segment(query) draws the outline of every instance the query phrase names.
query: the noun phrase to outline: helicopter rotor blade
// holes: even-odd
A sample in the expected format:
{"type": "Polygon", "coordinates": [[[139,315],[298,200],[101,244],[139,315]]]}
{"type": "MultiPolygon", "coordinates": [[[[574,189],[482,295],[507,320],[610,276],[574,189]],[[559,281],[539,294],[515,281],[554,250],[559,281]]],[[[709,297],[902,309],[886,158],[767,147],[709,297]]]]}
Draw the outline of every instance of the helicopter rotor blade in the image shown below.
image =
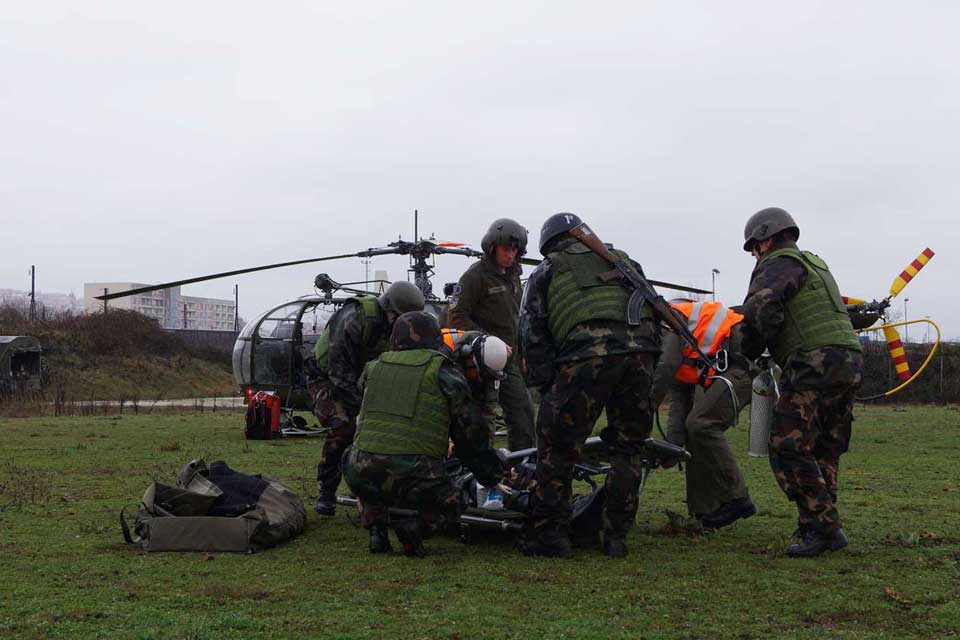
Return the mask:
{"type": "Polygon", "coordinates": [[[110,300],[153,291],[226,277],[259,271],[290,266],[352,257],[356,257],[361,254],[353,253],[279,263],[243,269],[196,277],[113,293],[97,296],[96,299],[105,300],[110,300]]]}
{"type": "Polygon", "coordinates": [[[910,263],[894,280],[889,292],[889,298],[896,297],[903,289],[929,261],[935,254],[931,249],[925,248],[918,256],[915,260],[910,263]]]}
{"type": "Polygon", "coordinates": [[[435,252],[438,254],[447,254],[462,255],[470,257],[483,257],[483,253],[467,247],[455,247],[443,245],[435,245],[435,252]]]}
{"type": "Polygon", "coordinates": [[[650,284],[656,286],[670,289],[680,291],[699,294],[713,294],[713,291],[672,283],[650,279],[647,279],[650,284]]]}
{"type": "Polygon", "coordinates": [[[901,382],[906,382],[911,378],[911,374],[904,347],[901,341],[899,333],[895,327],[884,325],[883,331],[891,357],[893,360],[897,376],[901,382]]]}
{"type": "MultiPolygon", "coordinates": [[[[647,281],[652,285],[656,286],[684,292],[700,294],[713,294],[713,291],[704,289],[662,281],[655,280],[647,278],[647,281]]],[[[538,266],[543,260],[532,258],[520,258],[519,260],[522,264],[530,266],[538,266]]]]}

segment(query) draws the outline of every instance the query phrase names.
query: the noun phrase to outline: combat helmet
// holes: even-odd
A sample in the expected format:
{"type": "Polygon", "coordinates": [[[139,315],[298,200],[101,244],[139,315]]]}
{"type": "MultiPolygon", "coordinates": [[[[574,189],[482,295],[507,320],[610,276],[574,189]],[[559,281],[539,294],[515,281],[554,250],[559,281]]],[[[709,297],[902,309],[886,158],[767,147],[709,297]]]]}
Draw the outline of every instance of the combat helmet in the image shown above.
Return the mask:
{"type": "Polygon", "coordinates": [[[399,281],[391,284],[378,298],[379,304],[384,311],[391,311],[399,315],[413,311],[423,311],[425,300],[423,293],[412,283],[404,281],[399,281]]]}
{"type": "Polygon", "coordinates": [[[487,255],[493,257],[495,245],[514,246],[518,249],[518,256],[525,255],[528,237],[528,231],[517,222],[508,218],[501,218],[493,222],[481,240],[481,249],[487,255]]]}
{"type": "Polygon", "coordinates": [[[766,240],[780,232],[789,229],[793,229],[799,239],[799,228],[793,218],[786,210],[776,207],[770,207],[761,210],[751,216],[746,223],[744,231],[745,242],[742,248],[748,252],[752,251],[752,245],[756,242],[766,240]]]}
{"type": "Polygon", "coordinates": [[[583,224],[583,221],[575,214],[567,212],[562,212],[550,216],[544,223],[541,229],[540,235],[539,248],[542,255],[547,256],[548,252],[544,251],[547,246],[558,236],[571,230],[583,224]]]}
{"type": "Polygon", "coordinates": [[[410,311],[399,316],[393,326],[390,338],[390,350],[428,349],[439,350],[443,349],[443,341],[440,328],[436,318],[432,314],[422,311],[410,311]]]}
{"type": "Polygon", "coordinates": [[[499,380],[505,379],[506,375],[504,370],[510,354],[510,349],[503,340],[495,336],[481,333],[468,344],[462,347],[463,355],[472,356],[477,367],[482,369],[489,377],[499,380]]]}

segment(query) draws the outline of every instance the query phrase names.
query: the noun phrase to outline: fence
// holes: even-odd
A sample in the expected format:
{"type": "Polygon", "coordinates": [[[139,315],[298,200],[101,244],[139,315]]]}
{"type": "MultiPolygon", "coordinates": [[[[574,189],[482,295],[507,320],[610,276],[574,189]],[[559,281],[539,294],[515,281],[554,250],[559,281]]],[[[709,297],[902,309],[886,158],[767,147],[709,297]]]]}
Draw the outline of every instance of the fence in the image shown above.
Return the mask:
{"type": "MultiPolygon", "coordinates": [[[[879,402],[934,403],[960,403],[960,343],[942,343],[937,353],[925,371],[916,380],[903,390],[879,402]]],[[[859,395],[868,396],[880,393],[899,384],[890,355],[884,342],[875,341],[864,344],[864,383],[859,395]]],[[[904,345],[911,372],[916,372],[931,349],[931,344],[911,343],[904,345]]]]}
{"type": "Polygon", "coordinates": [[[186,329],[167,329],[166,331],[175,335],[181,339],[184,343],[195,350],[231,353],[237,338],[237,332],[231,331],[198,330],[186,329]]]}

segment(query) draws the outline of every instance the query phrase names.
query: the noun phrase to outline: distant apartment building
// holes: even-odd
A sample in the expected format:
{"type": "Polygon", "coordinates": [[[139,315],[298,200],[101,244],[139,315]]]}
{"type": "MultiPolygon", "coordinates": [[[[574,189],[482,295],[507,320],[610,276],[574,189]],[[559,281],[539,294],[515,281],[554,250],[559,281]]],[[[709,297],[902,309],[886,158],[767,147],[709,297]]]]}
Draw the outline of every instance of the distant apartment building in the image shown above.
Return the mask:
{"type": "MultiPolygon", "coordinates": [[[[180,294],[180,286],[167,289],[149,292],[115,299],[108,302],[108,308],[132,310],[157,320],[163,328],[173,329],[219,330],[230,331],[234,330],[236,306],[233,300],[184,296],[180,294]]],[[[84,284],[84,307],[89,313],[104,309],[103,301],[94,298],[105,293],[116,293],[133,289],[151,286],[147,284],[128,282],[94,282],[84,284]]]]}
{"type": "MultiPolygon", "coordinates": [[[[41,311],[52,312],[61,312],[66,311],[76,313],[81,313],[84,307],[81,301],[72,293],[36,292],[35,296],[36,304],[41,311]]],[[[0,305],[28,306],[30,299],[30,291],[0,288],[0,305]]]]}

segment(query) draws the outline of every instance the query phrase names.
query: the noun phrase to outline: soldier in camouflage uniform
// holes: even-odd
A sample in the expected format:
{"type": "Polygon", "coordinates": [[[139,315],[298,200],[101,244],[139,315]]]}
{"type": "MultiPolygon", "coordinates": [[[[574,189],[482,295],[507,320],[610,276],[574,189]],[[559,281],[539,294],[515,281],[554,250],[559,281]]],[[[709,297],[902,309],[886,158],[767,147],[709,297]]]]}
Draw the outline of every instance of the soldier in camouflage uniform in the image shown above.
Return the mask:
{"type": "Polygon", "coordinates": [[[612,274],[610,265],[567,232],[583,222],[574,214],[564,213],[549,217],[541,230],[540,249],[545,258],[530,276],[524,294],[519,325],[519,350],[528,385],[540,388],[543,395],[537,423],[537,486],[533,495],[530,526],[521,549],[525,554],[563,557],[571,554],[569,533],[572,474],[582,444],[591,433],[602,411],[606,409],[608,425],[600,434],[608,446],[608,457],[611,467],[606,479],[606,496],[604,512],[604,550],[608,556],[621,557],[627,554],[625,539],[638,511],[639,453],[653,426],[650,393],[652,376],[659,349],[659,329],[648,306],[638,327],[626,324],[626,309],[629,292],[612,274]]]}
{"type": "Polygon", "coordinates": [[[362,395],[357,383],[366,363],[387,349],[389,336],[394,320],[404,312],[424,309],[424,297],[416,286],[407,282],[395,282],[379,298],[371,296],[356,296],[342,306],[330,319],[315,346],[315,359],[304,365],[309,373],[308,388],[313,399],[313,411],[322,425],[328,429],[323,446],[321,460],[317,469],[318,495],[315,509],[319,515],[334,515],[336,491],[341,481],[341,459],[345,450],[353,440],[356,426],[356,417],[361,405],[362,395]]]}
{"type": "Polygon", "coordinates": [[[345,456],[343,469],[345,480],[360,502],[362,525],[370,531],[370,552],[381,553],[391,550],[386,526],[392,524],[406,555],[423,556],[421,533],[425,524],[444,511],[453,518],[458,508],[455,491],[444,464],[449,439],[453,440],[458,456],[483,484],[496,485],[502,478],[501,460],[491,446],[485,422],[476,403],[471,401],[469,383],[446,354],[437,321],[425,311],[402,314],[393,327],[390,343],[391,350],[367,365],[360,382],[365,389],[354,442],[345,456]],[[421,517],[390,521],[390,507],[419,510],[421,517]]]}
{"type": "Polygon", "coordinates": [[[744,305],[744,354],[755,359],[766,347],[783,371],[770,440],[770,463],[780,487],[797,506],[800,542],[787,548],[788,556],[812,558],[828,550],[839,550],[848,544],[837,507],[839,458],[849,447],[855,391],[861,384],[863,362],[861,349],[836,283],[824,261],[811,252],[798,250],[799,228],[789,213],[777,207],[756,212],[746,223],[744,249],[758,258],[744,305]]]}
{"type": "Polygon", "coordinates": [[[685,464],[686,500],[690,515],[699,520],[705,529],[718,529],[755,514],[757,510],[750,497],[735,456],[725,436],[725,431],[737,423],[737,412],[751,401],[751,363],[741,352],[742,334],[742,316],[734,310],[725,308],[718,303],[702,302],[676,302],[672,305],[685,316],[703,351],[712,356],[720,347],[726,351],[727,369],[721,373],[711,372],[730,382],[714,379],[699,383],[699,372],[690,347],[686,347],[676,333],[669,331],[663,337],[663,350],[654,375],[652,398],[655,408],[669,395],[670,403],[667,438],[670,442],[688,448],[693,458],[685,464]]]}
{"type": "MultiPolygon", "coordinates": [[[[517,319],[522,292],[520,280],[521,268],[519,261],[526,251],[527,230],[511,219],[500,219],[493,222],[480,243],[485,255],[462,275],[451,295],[448,314],[450,327],[464,330],[477,330],[498,337],[512,348],[516,346],[517,319]]],[[[515,450],[533,447],[533,405],[515,358],[511,358],[505,370],[506,376],[499,386],[499,403],[503,409],[508,435],[508,448],[515,450]]]]}

